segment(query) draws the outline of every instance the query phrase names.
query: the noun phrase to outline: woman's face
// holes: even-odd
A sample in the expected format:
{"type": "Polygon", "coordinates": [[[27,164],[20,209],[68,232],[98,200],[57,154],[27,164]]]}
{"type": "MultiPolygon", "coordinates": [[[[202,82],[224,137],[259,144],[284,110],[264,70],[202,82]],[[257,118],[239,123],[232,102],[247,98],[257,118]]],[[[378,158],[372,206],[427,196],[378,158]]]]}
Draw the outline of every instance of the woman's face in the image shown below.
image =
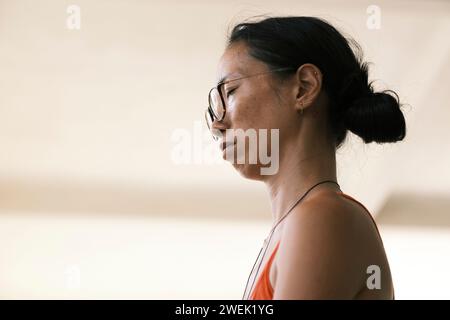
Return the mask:
{"type": "Polygon", "coordinates": [[[226,49],[220,60],[218,70],[218,78],[227,81],[237,79],[223,85],[222,91],[225,101],[226,113],[223,121],[213,121],[212,129],[220,130],[222,137],[218,143],[236,143],[224,150],[224,158],[232,162],[234,167],[245,177],[253,179],[263,179],[260,168],[265,167],[270,167],[271,163],[267,164],[267,157],[263,162],[257,152],[269,156],[274,162],[279,155],[279,150],[272,144],[277,143],[281,149],[283,138],[292,134],[291,130],[295,130],[298,115],[294,107],[290,107],[292,103],[291,98],[293,90],[283,81],[283,85],[274,79],[274,73],[268,73],[269,69],[266,64],[250,56],[246,45],[242,42],[237,42],[226,49]],[[225,131],[236,132],[237,128],[246,133],[245,148],[239,148],[237,138],[227,142],[225,131]],[[244,163],[238,163],[239,155],[246,157],[244,163]],[[275,137],[274,129],[279,129],[279,138],[275,137]],[[253,136],[251,133],[256,133],[256,141],[250,141],[253,136]],[[257,162],[249,160],[252,155],[256,156],[257,162]],[[235,157],[229,157],[230,147],[235,157]],[[261,139],[261,136],[266,136],[266,139],[261,139]]]}

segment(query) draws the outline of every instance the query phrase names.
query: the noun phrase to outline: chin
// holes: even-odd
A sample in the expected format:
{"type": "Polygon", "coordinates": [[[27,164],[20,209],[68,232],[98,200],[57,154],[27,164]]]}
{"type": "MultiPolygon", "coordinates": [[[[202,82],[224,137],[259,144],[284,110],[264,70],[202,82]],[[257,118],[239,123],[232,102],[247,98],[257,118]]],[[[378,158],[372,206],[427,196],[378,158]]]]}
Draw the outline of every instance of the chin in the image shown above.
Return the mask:
{"type": "Polygon", "coordinates": [[[240,164],[232,163],[233,167],[238,171],[241,176],[248,179],[261,181],[264,180],[265,176],[261,175],[261,166],[256,164],[240,164]]]}

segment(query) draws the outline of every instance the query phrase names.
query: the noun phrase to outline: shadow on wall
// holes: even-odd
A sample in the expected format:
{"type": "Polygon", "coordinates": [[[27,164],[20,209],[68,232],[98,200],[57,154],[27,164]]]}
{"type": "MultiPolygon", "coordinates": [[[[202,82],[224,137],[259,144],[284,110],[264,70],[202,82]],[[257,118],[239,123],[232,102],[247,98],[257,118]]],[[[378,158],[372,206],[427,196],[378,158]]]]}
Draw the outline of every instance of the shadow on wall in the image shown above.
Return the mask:
{"type": "MultiPolygon", "coordinates": [[[[188,189],[184,188],[120,186],[112,184],[80,183],[53,180],[28,182],[15,180],[0,182],[0,212],[64,213],[89,214],[118,214],[173,217],[241,220],[270,219],[270,204],[265,192],[256,190],[249,190],[245,192],[238,190],[203,188],[188,189]]],[[[387,199],[379,212],[372,212],[378,224],[382,226],[450,228],[450,195],[442,194],[434,194],[426,195],[422,194],[394,192],[387,199]]]]}
{"type": "Polygon", "coordinates": [[[388,198],[376,217],[377,223],[381,225],[400,227],[420,227],[443,228],[450,228],[450,195],[442,194],[434,194],[426,195],[414,193],[392,193],[388,198]]]}
{"type": "Polygon", "coordinates": [[[62,213],[114,215],[126,215],[174,217],[200,219],[204,218],[234,220],[265,220],[270,219],[270,204],[265,192],[257,190],[236,190],[224,188],[191,188],[160,186],[137,186],[124,184],[81,182],[75,182],[64,180],[27,181],[14,180],[8,181],[2,180],[0,184],[0,212],[10,213],[15,212],[62,214],[62,213]]]}

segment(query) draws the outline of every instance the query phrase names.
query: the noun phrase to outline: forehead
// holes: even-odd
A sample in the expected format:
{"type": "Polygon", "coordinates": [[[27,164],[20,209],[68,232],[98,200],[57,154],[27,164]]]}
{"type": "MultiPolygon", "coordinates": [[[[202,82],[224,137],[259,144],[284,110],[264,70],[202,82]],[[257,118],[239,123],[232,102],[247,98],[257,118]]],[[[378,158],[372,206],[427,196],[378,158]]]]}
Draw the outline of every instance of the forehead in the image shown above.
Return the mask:
{"type": "Polygon", "coordinates": [[[248,52],[248,48],[243,42],[239,42],[233,44],[226,48],[224,52],[219,61],[218,67],[217,78],[217,82],[224,80],[224,81],[235,78],[241,76],[245,76],[259,70],[260,71],[264,69],[265,65],[261,62],[250,56],[248,52]]]}

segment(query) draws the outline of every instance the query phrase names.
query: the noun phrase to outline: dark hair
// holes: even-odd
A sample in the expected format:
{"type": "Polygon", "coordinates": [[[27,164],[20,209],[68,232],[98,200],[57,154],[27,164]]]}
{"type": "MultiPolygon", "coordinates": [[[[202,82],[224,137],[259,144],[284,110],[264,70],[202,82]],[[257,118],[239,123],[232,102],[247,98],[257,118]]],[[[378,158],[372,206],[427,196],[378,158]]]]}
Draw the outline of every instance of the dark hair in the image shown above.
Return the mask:
{"type": "Polygon", "coordinates": [[[406,134],[405,120],[401,110],[398,95],[390,89],[380,92],[374,92],[372,84],[368,82],[368,63],[363,61],[361,48],[356,41],[350,38],[346,39],[343,35],[325,20],[314,17],[301,16],[295,17],[270,17],[258,22],[242,22],[233,27],[229,37],[227,46],[242,40],[249,48],[249,55],[267,64],[270,69],[290,67],[292,71],[277,73],[281,79],[290,75],[299,67],[306,63],[312,63],[320,69],[323,75],[322,85],[329,98],[330,103],[328,111],[331,128],[335,138],[336,149],[340,147],[347,135],[347,129],[362,138],[365,143],[375,142],[379,143],[394,142],[402,140],[406,134]]]}

